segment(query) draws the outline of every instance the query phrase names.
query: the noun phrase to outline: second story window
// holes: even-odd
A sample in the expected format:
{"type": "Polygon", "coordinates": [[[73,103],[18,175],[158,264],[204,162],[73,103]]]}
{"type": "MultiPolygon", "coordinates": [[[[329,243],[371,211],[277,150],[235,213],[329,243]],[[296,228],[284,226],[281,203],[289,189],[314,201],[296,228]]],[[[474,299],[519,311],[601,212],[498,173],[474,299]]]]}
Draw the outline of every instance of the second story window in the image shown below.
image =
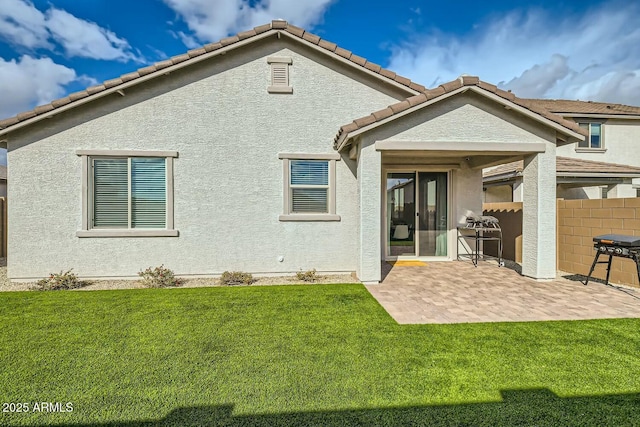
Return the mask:
{"type": "Polygon", "coordinates": [[[603,127],[602,123],[596,123],[588,122],[586,123],[579,123],[580,127],[587,131],[588,135],[585,139],[585,141],[580,141],[578,144],[578,148],[591,149],[603,149],[603,138],[602,131],[603,127]]]}

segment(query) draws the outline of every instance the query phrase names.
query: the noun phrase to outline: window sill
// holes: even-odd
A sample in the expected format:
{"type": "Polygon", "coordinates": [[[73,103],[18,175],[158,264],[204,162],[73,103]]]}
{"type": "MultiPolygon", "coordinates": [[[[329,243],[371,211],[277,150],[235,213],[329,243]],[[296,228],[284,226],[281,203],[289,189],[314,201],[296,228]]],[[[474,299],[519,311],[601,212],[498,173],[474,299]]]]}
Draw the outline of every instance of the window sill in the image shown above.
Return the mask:
{"type": "Polygon", "coordinates": [[[130,230],[104,229],[94,229],[90,230],[78,230],[75,235],[80,238],[98,238],[121,237],[178,237],[179,233],[178,230],[130,230]]]}
{"type": "Polygon", "coordinates": [[[289,93],[289,94],[293,93],[293,88],[289,86],[268,86],[267,91],[270,93],[289,93]]]}
{"type": "Polygon", "coordinates": [[[279,221],[314,221],[318,222],[331,221],[340,221],[341,219],[340,215],[332,214],[290,214],[286,215],[279,215],[279,221]]]}
{"type": "Polygon", "coordinates": [[[580,153],[603,153],[607,151],[607,149],[605,148],[577,148],[576,147],[575,152],[580,153]]]}

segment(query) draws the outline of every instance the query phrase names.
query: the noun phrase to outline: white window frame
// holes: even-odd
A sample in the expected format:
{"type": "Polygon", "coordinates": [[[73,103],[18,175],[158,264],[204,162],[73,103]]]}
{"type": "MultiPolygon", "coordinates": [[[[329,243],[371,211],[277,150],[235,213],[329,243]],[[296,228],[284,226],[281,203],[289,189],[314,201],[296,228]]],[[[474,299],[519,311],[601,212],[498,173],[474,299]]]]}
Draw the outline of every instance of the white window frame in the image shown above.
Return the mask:
{"type": "Polygon", "coordinates": [[[173,159],[178,157],[178,152],[174,151],[113,150],[76,150],[76,154],[81,158],[82,178],[82,229],[76,232],[76,236],[81,238],[90,237],[176,237],[180,234],[174,227],[174,200],[173,177],[173,159]],[[167,192],[166,199],[166,229],[122,228],[118,229],[98,228],[92,228],[92,222],[91,218],[93,214],[92,195],[93,188],[91,166],[92,159],[120,159],[124,158],[129,160],[134,157],[149,157],[164,158],[166,162],[166,188],[167,192]]]}
{"type": "Polygon", "coordinates": [[[283,214],[279,216],[279,221],[341,221],[341,216],[336,214],[336,162],[341,159],[340,154],[336,153],[319,154],[297,153],[280,153],[277,157],[283,161],[283,214]],[[328,186],[318,186],[318,188],[328,188],[327,195],[327,213],[293,213],[291,205],[291,189],[296,187],[305,188],[312,188],[308,185],[299,186],[290,184],[290,176],[291,160],[307,160],[328,161],[328,186]]]}
{"type": "Polygon", "coordinates": [[[588,143],[589,147],[581,147],[579,142],[576,143],[575,152],[605,152],[606,150],[604,143],[604,128],[605,130],[604,122],[600,121],[596,121],[578,120],[577,122],[579,126],[584,125],[588,125],[588,136],[585,138],[588,143]],[[593,124],[600,125],[600,147],[591,147],[591,128],[593,124]]]}
{"type": "Polygon", "coordinates": [[[292,58],[288,57],[268,57],[267,62],[270,66],[270,84],[267,88],[268,93],[293,94],[293,89],[291,85],[290,74],[290,66],[292,63],[292,58]],[[275,80],[274,75],[276,71],[284,72],[286,81],[286,85],[281,84],[275,80]]]}

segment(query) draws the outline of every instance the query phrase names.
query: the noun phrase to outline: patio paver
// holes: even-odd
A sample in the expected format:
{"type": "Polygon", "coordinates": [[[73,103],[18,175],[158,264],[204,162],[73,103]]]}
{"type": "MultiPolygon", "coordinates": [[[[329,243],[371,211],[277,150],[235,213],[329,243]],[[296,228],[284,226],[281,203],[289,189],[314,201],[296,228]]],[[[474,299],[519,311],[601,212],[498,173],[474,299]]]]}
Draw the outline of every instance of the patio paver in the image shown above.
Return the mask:
{"type": "Polygon", "coordinates": [[[585,286],[579,281],[560,277],[552,281],[538,281],[520,275],[514,270],[488,262],[481,262],[476,269],[470,262],[454,261],[450,262],[428,262],[426,266],[397,266],[383,265],[383,282],[377,285],[368,285],[367,289],[397,322],[403,324],[494,322],[600,319],[605,318],[640,318],[640,289],[609,286],[594,281],[585,286]]]}

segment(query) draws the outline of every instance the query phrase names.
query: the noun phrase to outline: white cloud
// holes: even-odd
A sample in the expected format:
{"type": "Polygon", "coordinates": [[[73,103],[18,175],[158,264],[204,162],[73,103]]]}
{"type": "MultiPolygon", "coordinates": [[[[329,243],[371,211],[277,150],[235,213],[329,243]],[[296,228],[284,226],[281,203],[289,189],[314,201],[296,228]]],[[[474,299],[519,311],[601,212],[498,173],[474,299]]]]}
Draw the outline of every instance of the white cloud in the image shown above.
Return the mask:
{"type": "Polygon", "coordinates": [[[0,8],[0,36],[2,36],[12,43],[29,48],[52,47],[48,40],[49,34],[46,27],[44,14],[34,7],[30,2],[19,0],[3,0],[3,4],[0,8]]]}
{"type": "Polygon", "coordinates": [[[55,40],[62,45],[70,56],[86,57],[107,60],[137,60],[136,56],[130,51],[131,47],[127,41],[117,37],[115,33],[101,27],[94,23],[80,19],[63,10],[51,8],[47,12],[47,25],[55,40]]]}
{"type": "MultiPolygon", "coordinates": [[[[333,0],[260,0],[251,5],[248,0],[162,0],[184,20],[197,39],[202,42],[216,41],[230,34],[245,30],[269,22],[274,19],[284,19],[295,25],[307,28],[317,23],[333,0]]],[[[191,40],[183,38],[185,44],[191,42],[191,40]]]]}
{"type": "Polygon", "coordinates": [[[6,118],[31,108],[35,105],[45,104],[64,95],[66,91],[64,86],[78,79],[75,71],[62,65],[54,63],[50,58],[44,58],[36,59],[28,55],[24,55],[18,60],[6,61],[0,57],[0,82],[10,82],[10,84],[0,84],[0,118],[6,118]]]}
{"type": "Polygon", "coordinates": [[[69,56],[82,57],[105,60],[115,60],[126,61],[139,59],[136,55],[132,53],[129,43],[112,32],[92,22],[80,19],[63,10],[51,7],[44,13],[37,9],[30,0],[2,0],[3,4],[0,10],[0,37],[15,45],[31,50],[42,48],[53,50],[55,45],[51,41],[57,42],[69,56]]]}
{"type": "Polygon", "coordinates": [[[477,26],[471,34],[465,37],[436,33],[418,35],[411,40],[393,48],[389,68],[399,73],[431,87],[454,79],[464,73],[480,76],[484,80],[511,90],[520,97],[538,97],[595,100],[640,105],[640,26],[640,7],[630,2],[609,4],[588,10],[580,16],[559,16],[543,10],[516,11],[477,26]]]}

